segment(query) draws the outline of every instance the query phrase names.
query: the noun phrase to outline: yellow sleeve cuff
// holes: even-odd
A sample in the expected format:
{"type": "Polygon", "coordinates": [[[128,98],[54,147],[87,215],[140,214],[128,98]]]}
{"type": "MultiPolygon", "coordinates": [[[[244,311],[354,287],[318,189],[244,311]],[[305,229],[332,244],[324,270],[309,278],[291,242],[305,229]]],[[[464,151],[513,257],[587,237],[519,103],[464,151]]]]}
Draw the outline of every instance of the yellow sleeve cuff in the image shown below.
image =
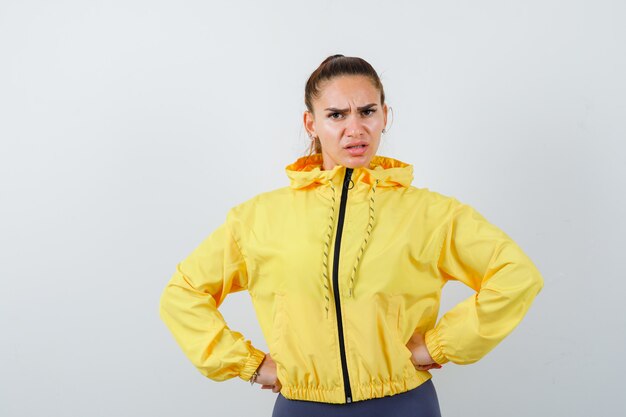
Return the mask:
{"type": "Polygon", "coordinates": [[[444,355],[439,336],[438,331],[434,328],[429,330],[425,334],[425,343],[428,350],[432,358],[439,364],[446,364],[450,360],[444,355]]]}
{"type": "Polygon", "coordinates": [[[251,354],[246,360],[239,374],[240,378],[248,382],[254,372],[259,366],[265,357],[265,353],[251,346],[251,354]]]}

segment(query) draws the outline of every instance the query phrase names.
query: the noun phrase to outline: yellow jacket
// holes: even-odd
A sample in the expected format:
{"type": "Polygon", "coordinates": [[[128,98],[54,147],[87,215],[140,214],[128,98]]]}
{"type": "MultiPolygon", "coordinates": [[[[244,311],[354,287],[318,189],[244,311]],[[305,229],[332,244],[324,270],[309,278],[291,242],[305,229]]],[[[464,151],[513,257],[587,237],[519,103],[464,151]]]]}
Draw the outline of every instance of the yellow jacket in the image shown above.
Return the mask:
{"type": "Polygon", "coordinates": [[[257,195],[229,210],[225,222],[180,263],[160,298],[160,315],[189,359],[207,377],[218,382],[238,376],[247,381],[265,355],[240,333],[229,328],[218,309],[229,293],[248,290],[286,398],[334,403],[345,403],[396,394],[415,388],[432,377],[429,372],[415,370],[406,344],[414,332],[424,332],[427,348],[437,363],[472,364],[489,352],[518,325],[543,285],[543,279],[531,260],[509,236],[486,220],[476,210],[454,198],[411,185],[414,167],[396,159],[374,155],[369,168],[347,168],[338,164],[331,170],[321,170],[321,154],[300,158],[285,168],[291,185],[257,195]],[[444,314],[437,323],[442,286],[455,278],[477,292],[444,314]]]}

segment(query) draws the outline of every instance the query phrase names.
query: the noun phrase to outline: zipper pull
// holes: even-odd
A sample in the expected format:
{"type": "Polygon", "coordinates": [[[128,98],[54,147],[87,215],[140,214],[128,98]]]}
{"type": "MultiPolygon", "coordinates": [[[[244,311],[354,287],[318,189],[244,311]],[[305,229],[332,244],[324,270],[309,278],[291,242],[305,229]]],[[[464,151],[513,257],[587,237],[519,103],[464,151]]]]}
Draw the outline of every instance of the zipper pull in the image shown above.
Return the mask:
{"type": "Polygon", "coordinates": [[[354,188],[354,183],[351,177],[353,170],[353,168],[347,168],[346,171],[347,169],[346,175],[344,179],[344,184],[343,184],[345,189],[349,190],[353,188],[354,188]]]}

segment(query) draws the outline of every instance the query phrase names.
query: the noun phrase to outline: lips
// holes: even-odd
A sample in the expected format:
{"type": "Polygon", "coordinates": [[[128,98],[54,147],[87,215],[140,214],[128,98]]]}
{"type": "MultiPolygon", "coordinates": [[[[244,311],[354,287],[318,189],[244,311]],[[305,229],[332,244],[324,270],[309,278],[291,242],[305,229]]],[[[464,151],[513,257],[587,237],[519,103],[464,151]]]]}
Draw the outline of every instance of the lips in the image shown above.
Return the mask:
{"type": "Polygon", "coordinates": [[[368,144],[362,142],[360,143],[349,144],[345,149],[351,156],[362,156],[366,154],[366,151],[368,147],[368,144]]]}
{"type": "Polygon", "coordinates": [[[347,149],[358,147],[364,147],[368,146],[368,143],[364,141],[359,141],[357,142],[351,142],[344,148],[347,149]]]}

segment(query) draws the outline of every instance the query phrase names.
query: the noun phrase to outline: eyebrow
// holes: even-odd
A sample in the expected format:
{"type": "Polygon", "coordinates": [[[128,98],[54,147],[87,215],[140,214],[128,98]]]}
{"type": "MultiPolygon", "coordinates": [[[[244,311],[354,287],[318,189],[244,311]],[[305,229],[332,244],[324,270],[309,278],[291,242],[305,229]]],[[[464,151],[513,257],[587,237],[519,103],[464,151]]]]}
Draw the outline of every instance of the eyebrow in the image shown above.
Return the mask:
{"type": "MultiPolygon", "coordinates": [[[[344,109],[340,109],[331,107],[323,110],[328,111],[343,113],[347,112],[349,110],[348,108],[344,109]]],[[[371,103],[357,108],[357,110],[361,111],[366,110],[377,105],[376,103],[371,103]]]]}

